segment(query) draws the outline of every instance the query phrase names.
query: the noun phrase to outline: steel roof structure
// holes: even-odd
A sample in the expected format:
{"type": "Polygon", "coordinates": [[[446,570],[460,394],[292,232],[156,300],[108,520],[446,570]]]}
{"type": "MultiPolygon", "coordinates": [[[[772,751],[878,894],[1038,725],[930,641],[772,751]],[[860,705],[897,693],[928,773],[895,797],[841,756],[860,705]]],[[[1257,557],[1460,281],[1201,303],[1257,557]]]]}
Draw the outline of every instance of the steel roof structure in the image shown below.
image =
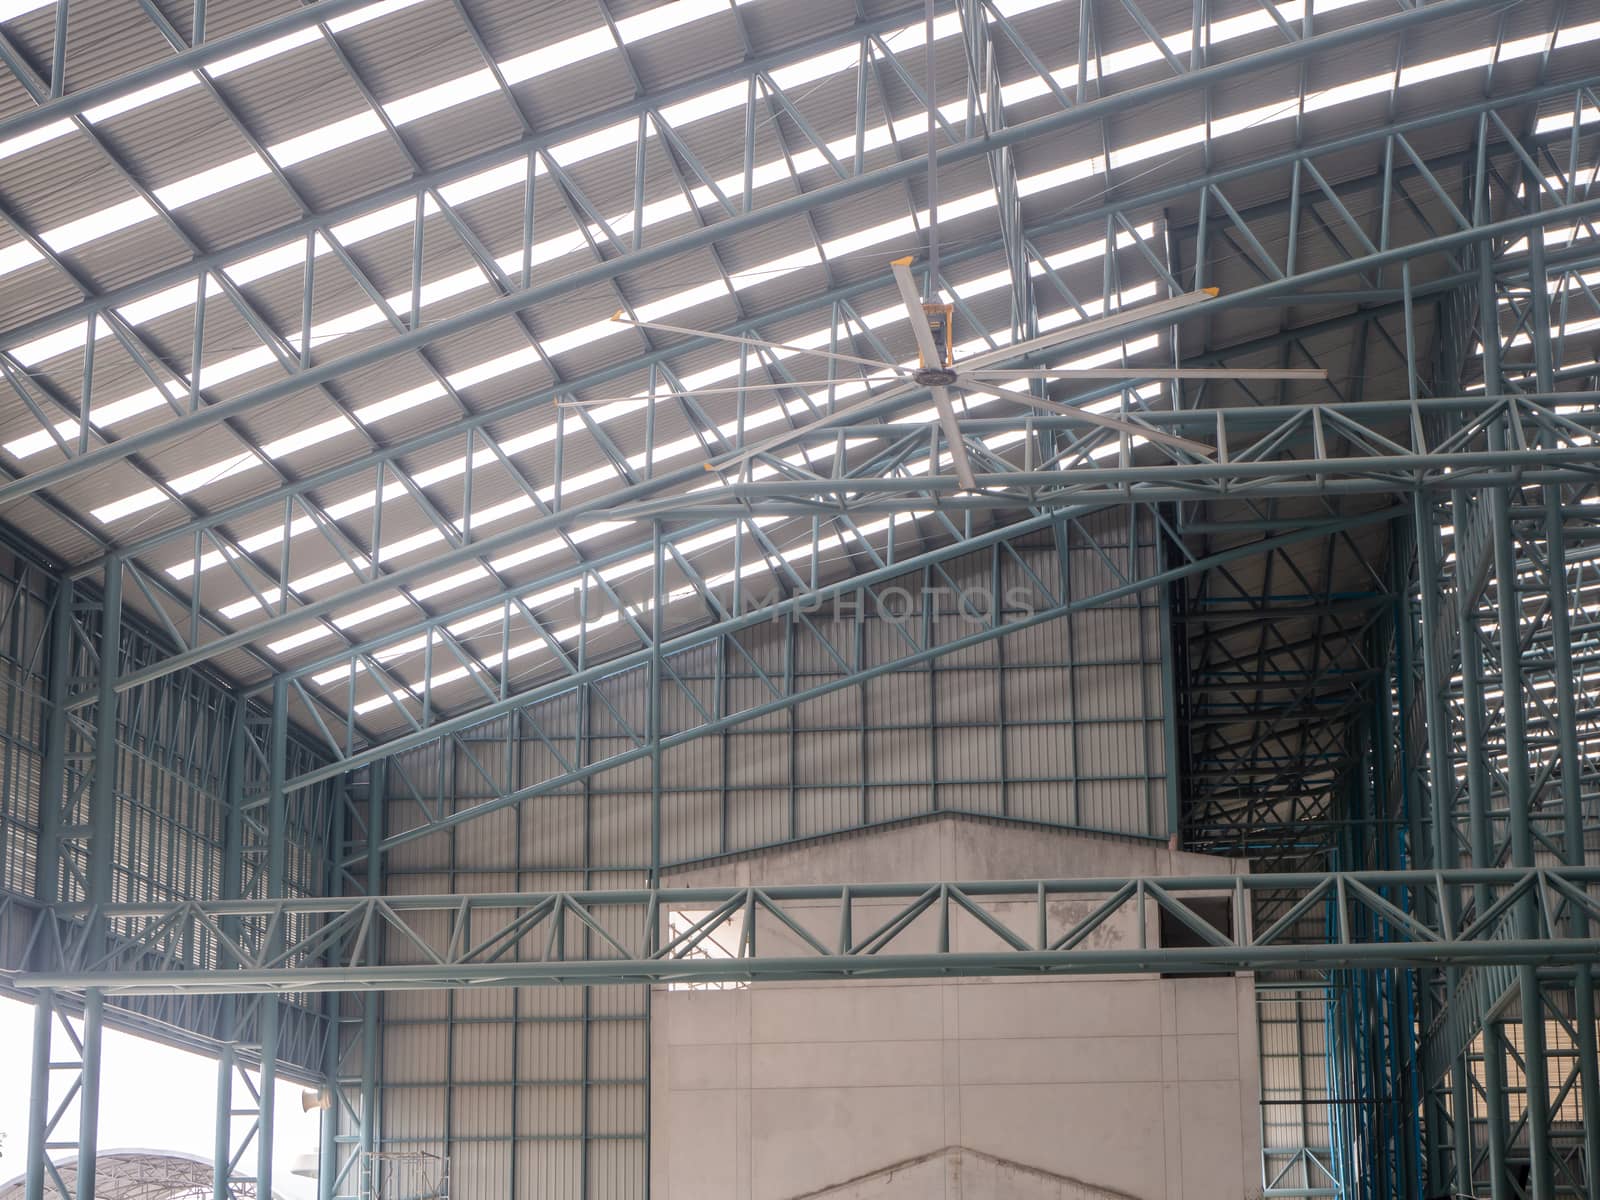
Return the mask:
{"type": "MultiPolygon", "coordinates": [[[[175,1152],[125,1149],[103,1152],[96,1161],[96,1193],[110,1200],[186,1200],[213,1195],[212,1165],[208,1160],[175,1152]]],[[[20,1176],[0,1186],[0,1196],[8,1200],[22,1200],[26,1179],[20,1176]]],[[[251,1200],[255,1194],[252,1181],[231,1185],[227,1193],[236,1200],[251,1200]]],[[[70,1187],[75,1180],[76,1166],[70,1162],[56,1164],[63,1181],[70,1187]]]]}
{"type": "MultiPolygon", "coordinates": [[[[1509,1195],[1525,1159],[1533,1195],[1600,1194],[1600,1132],[1579,1163],[1552,1152],[1549,1127],[1570,1093],[1600,1105],[1588,966],[1600,658],[1594,653],[1600,178],[1600,3],[1583,0],[940,0],[932,9],[899,0],[0,0],[0,518],[8,532],[15,675],[38,690],[39,762],[27,888],[0,876],[0,916],[18,921],[11,985],[41,990],[42,1061],[92,1080],[98,1053],[60,1014],[82,1006],[97,1029],[111,970],[184,964],[192,986],[128,988],[127,1011],[238,1045],[269,1097],[276,1067],[326,1079],[356,1127],[325,1183],[341,1189],[371,1141],[376,1079],[347,1071],[340,1021],[373,1038],[377,1016],[317,1007],[306,971],[357,965],[388,863],[412,848],[641,762],[655,801],[642,887],[662,883],[662,756],[892,674],[987,649],[1057,619],[1143,596],[1160,609],[1166,806],[1158,835],[1291,873],[1330,871],[1374,900],[1329,942],[1438,943],[1386,957],[1420,972],[1359,977],[1391,1040],[1350,1050],[1374,1089],[1416,1073],[1411,1107],[1350,1135],[1364,1187],[1509,1195]],[[1326,381],[1053,382],[1052,399],[1205,441],[1207,456],[968,396],[959,428],[979,486],[962,488],[925,392],[882,399],[855,355],[900,364],[917,356],[888,262],[928,252],[929,179],[937,180],[938,296],[954,306],[961,353],[1006,350],[1008,365],[1326,369],[1326,381]],[[114,847],[123,742],[180,784],[223,798],[191,863],[126,868],[114,847]],[[886,589],[908,579],[952,589],[975,562],[1024,588],[1026,610],[990,609],[954,638],[927,622],[881,653],[865,650],[886,589]],[[1093,333],[1092,319],[1202,288],[1215,293],[1185,312],[1093,333]],[[1521,1031],[1522,1118],[1512,1121],[1495,1046],[1510,1021],[1521,1031]],[[736,471],[707,465],[786,426],[798,439],[736,471]],[[416,772],[425,752],[463,754],[476,791],[416,772]],[[491,763],[493,738],[544,748],[531,771],[491,763]],[[1578,1049],[1545,1072],[1547,1022],[1565,1022],[1578,1049]],[[1088,335],[1051,357],[1034,340],[1082,323],[1088,335]],[[1471,867],[1457,887],[1385,872],[1471,867]],[[599,749],[563,715],[605,709],[599,749]],[[260,989],[298,999],[219,1005],[210,994],[260,989]],[[805,432],[810,420],[865,399],[856,421],[805,432]],[[844,601],[855,617],[826,632],[811,614],[844,601]]],[[[1249,894],[1263,929],[1333,902],[1301,876],[1249,894]]],[[[579,913],[597,862],[514,911],[579,913]]],[[[1295,963],[1337,973],[1359,965],[1324,945],[1295,963]]]]}

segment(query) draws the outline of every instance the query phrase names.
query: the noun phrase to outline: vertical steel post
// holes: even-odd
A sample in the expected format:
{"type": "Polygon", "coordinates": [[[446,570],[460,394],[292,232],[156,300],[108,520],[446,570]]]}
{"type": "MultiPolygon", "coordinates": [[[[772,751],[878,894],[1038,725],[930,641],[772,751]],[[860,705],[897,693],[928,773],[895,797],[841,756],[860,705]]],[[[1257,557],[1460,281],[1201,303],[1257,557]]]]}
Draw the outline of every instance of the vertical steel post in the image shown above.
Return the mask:
{"type": "Polygon", "coordinates": [[[29,1108],[29,1119],[24,1191],[24,1200],[43,1200],[43,1192],[49,1113],[49,1089],[52,1033],[55,1017],[53,992],[43,991],[35,997],[29,1108]]]}
{"type": "MultiPolygon", "coordinates": [[[[663,547],[660,521],[652,525],[653,553],[653,600],[647,704],[648,733],[651,748],[650,799],[650,855],[648,885],[659,889],[662,858],[660,745],[661,739],[661,646],[664,618],[663,547]]],[[[653,1078],[652,1054],[649,1043],[652,1024],[653,990],[646,986],[644,993],[645,1024],[644,1087],[645,1172],[644,1193],[647,1200],[651,1189],[649,1164],[651,1141],[653,1078]]],[[[587,1069],[586,1065],[584,1075],[582,1156],[584,1187],[589,1187],[588,1160],[590,1150],[587,1069]]],[[[581,1034],[586,1055],[591,1034],[585,988],[585,1017],[581,1034]]],[[[591,866],[586,854],[585,867],[591,866]]],[[[589,1200],[586,1193],[580,1200],[589,1200]]]]}
{"type": "Polygon", "coordinates": [[[112,843],[116,827],[116,772],[118,757],[118,680],[121,640],[121,603],[123,564],[115,557],[105,566],[99,668],[96,684],[95,735],[89,809],[90,836],[87,870],[87,894],[85,899],[90,908],[88,940],[93,945],[104,933],[104,917],[96,910],[112,899],[112,843]]]}
{"type": "Polygon", "coordinates": [[[85,992],[82,1036],[81,1083],[79,1091],[79,1120],[77,1174],[76,1183],[78,1200],[93,1200],[95,1192],[95,1170],[97,1158],[99,1082],[101,1059],[103,996],[99,989],[93,987],[85,992]]]}
{"type": "Polygon", "coordinates": [[[57,580],[51,614],[50,640],[47,664],[44,752],[39,791],[39,848],[37,853],[35,896],[43,905],[61,901],[59,842],[65,799],[65,748],[68,735],[67,704],[71,692],[73,605],[74,586],[69,578],[57,580]]]}
{"type": "Polygon", "coordinates": [[[339,1089],[338,1084],[341,1042],[340,1033],[340,1014],[343,997],[337,993],[331,993],[324,997],[324,1011],[327,1021],[327,1033],[324,1055],[322,1094],[329,1102],[327,1108],[323,1110],[319,1134],[317,1190],[318,1200],[333,1200],[338,1169],[337,1141],[339,1126],[339,1089]]]}
{"type": "MultiPolygon", "coordinates": [[[[223,855],[219,890],[224,898],[238,898],[242,888],[244,775],[246,766],[246,715],[244,703],[235,704],[229,732],[229,755],[225,773],[224,794],[224,834],[223,855]]],[[[226,1038],[218,1051],[212,1200],[233,1200],[233,1085],[237,1059],[234,1041],[240,998],[230,996],[221,998],[224,1010],[222,1027],[226,1038]]],[[[225,935],[237,937],[238,919],[224,917],[220,923],[225,935]]]]}
{"type": "Polygon", "coordinates": [[[649,828],[650,850],[649,879],[651,887],[659,887],[662,861],[661,744],[661,696],[662,684],[661,645],[663,636],[665,592],[663,581],[663,541],[660,521],[652,524],[653,585],[647,703],[647,733],[650,749],[650,807],[649,828]]]}
{"type": "MultiPolygon", "coordinates": [[[[1427,732],[1428,789],[1423,793],[1433,866],[1438,870],[1458,865],[1453,823],[1454,778],[1446,738],[1450,720],[1444,696],[1447,665],[1440,660],[1441,619],[1448,620],[1439,586],[1440,556],[1431,504],[1423,491],[1412,493],[1419,578],[1419,602],[1427,732]]],[[[1452,893],[1441,898],[1448,909],[1452,893]]]]}
{"type": "MultiPolygon", "coordinates": [[[[224,1042],[219,1048],[217,1062],[217,1081],[212,1174],[212,1200],[231,1200],[233,1193],[230,1184],[232,1145],[232,1081],[235,1065],[234,1047],[231,1042],[224,1042]]],[[[227,1024],[231,1027],[236,997],[224,997],[223,1003],[227,1013],[227,1024]]]]}
{"type": "MultiPolygon", "coordinates": [[[[1534,866],[1531,821],[1532,793],[1530,784],[1521,647],[1521,619],[1517,561],[1510,515],[1510,487],[1495,487],[1489,496],[1493,535],[1506,769],[1506,793],[1512,866],[1534,866]]],[[[1534,1200],[1553,1198],[1553,1173],[1549,1149],[1549,1096],[1547,1086],[1542,998],[1535,965],[1524,964],[1517,967],[1526,1089],[1525,1110],[1530,1163],[1530,1184],[1534,1200]]],[[[1498,342],[1498,314],[1490,254],[1485,246],[1480,253],[1481,338],[1488,370],[1490,344],[1498,342]]],[[[1536,938],[1538,921],[1537,898],[1529,892],[1514,908],[1514,926],[1518,938],[1536,938]]],[[[1492,427],[1489,436],[1493,449],[1505,444],[1505,432],[1492,427]]],[[[1535,276],[1532,289],[1536,296],[1545,284],[1535,276]]],[[[1536,345],[1542,335],[1536,329],[1531,334],[1536,345]]]]}
{"type": "Polygon", "coordinates": [[[937,162],[937,125],[938,103],[936,88],[935,0],[924,0],[924,51],[926,110],[926,136],[928,227],[928,258],[925,291],[927,301],[938,303],[940,262],[937,230],[939,189],[937,162]]]}
{"type": "MultiPolygon", "coordinates": [[[[1414,648],[1409,612],[1402,589],[1396,587],[1389,620],[1389,658],[1394,680],[1392,704],[1387,688],[1376,712],[1383,758],[1378,765],[1385,778],[1393,774],[1393,788],[1385,787],[1381,813],[1389,825],[1389,864],[1397,869],[1415,866],[1422,851],[1421,801],[1413,794],[1411,764],[1415,756],[1406,719],[1414,701],[1414,648]]],[[[1383,976],[1390,990],[1383,1047],[1388,1062],[1396,1179],[1407,1196],[1426,1196],[1428,1181],[1437,1177],[1435,1149],[1439,1140],[1431,1122],[1425,1131],[1420,1118],[1426,1091],[1421,1086],[1417,1059],[1419,1040],[1401,1034],[1418,1027],[1416,971],[1396,971],[1383,976]]],[[[1406,522],[1398,518],[1390,528],[1390,577],[1403,578],[1406,522]]],[[[1415,340],[1408,315],[1406,345],[1408,372],[1413,373],[1415,340]]],[[[1414,905],[1416,892],[1403,888],[1395,898],[1404,909],[1414,905]]],[[[1406,277],[1407,311],[1409,315],[1409,281],[1406,277]]]]}
{"type": "MultiPolygon", "coordinates": [[[[1463,708],[1469,788],[1469,839],[1473,866],[1494,865],[1489,810],[1489,774],[1484,754],[1486,713],[1481,673],[1483,666],[1476,597],[1473,593],[1459,623],[1462,650],[1463,708]]],[[[1486,1021],[1482,1032],[1488,1163],[1492,1200],[1503,1200],[1508,1194],[1506,1158],[1508,1130],[1504,1048],[1495,1021],[1486,1021]]],[[[1493,270],[1493,244],[1487,241],[1478,245],[1478,312],[1485,395],[1495,398],[1501,394],[1500,353],[1493,270]]],[[[1481,115],[1476,133],[1476,158],[1474,178],[1474,221],[1487,222],[1490,214],[1487,163],[1488,118],[1481,115]]],[[[1465,493],[1457,493],[1456,530],[1465,530],[1470,511],[1465,493]]],[[[1474,888],[1474,909],[1483,913],[1492,900],[1486,887],[1474,888]]],[[[1472,584],[1463,572],[1462,555],[1457,555],[1459,594],[1467,596],[1472,584]]]]}
{"type": "MultiPolygon", "coordinates": [[[[1434,869],[1458,866],[1459,854],[1454,818],[1455,779],[1446,738],[1450,721],[1444,693],[1448,665],[1440,660],[1441,619],[1449,620],[1439,585],[1440,554],[1431,501],[1420,491],[1413,494],[1419,585],[1429,784],[1425,792],[1434,869]]],[[[1454,1148],[1455,1192],[1471,1195],[1473,1150],[1470,1114],[1470,1093],[1463,1055],[1451,1068],[1451,1113],[1454,1148]]],[[[1459,928],[1459,906],[1454,889],[1442,889],[1440,899],[1449,928],[1459,928]]],[[[1454,996],[1460,986],[1461,972],[1453,968],[1446,972],[1447,995],[1454,996]]]]}
{"type": "Polygon", "coordinates": [[[278,1041],[280,999],[275,995],[265,995],[258,998],[260,1006],[258,1021],[261,1061],[258,1082],[259,1113],[257,1123],[257,1195],[271,1195],[270,1187],[273,1169],[276,1063],[278,1041]]]}
{"type": "MultiPolygon", "coordinates": [[[[1480,636],[1474,601],[1459,616],[1461,647],[1464,730],[1467,762],[1469,841],[1472,866],[1489,867],[1494,861],[1488,804],[1489,776],[1483,753],[1486,712],[1483,692],[1480,636]]],[[[1488,1167],[1492,1200],[1504,1200],[1508,1196],[1505,1157],[1508,1128],[1503,1049],[1494,1021],[1484,1025],[1484,1082],[1488,1167]]],[[[1474,887],[1474,911],[1481,913],[1492,903],[1487,886],[1474,887]]],[[[1469,509],[1464,495],[1457,493],[1455,529],[1464,530],[1469,509]]],[[[1462,589],[1469,587],[1460,554],[1457,558],[1458,580],[1462,589]]]]}
{"type": "MultiPolygon", "coordinates": [[[[359,1153],[361,1160],[357,1168],[358,1187],[364,1197],[371,1194],[370,1172],[373,1152],[377,1149],[380,1126],[378,1104],[378,1062],[381,1044],[379,1022],[381,993],[367,992],[362,998],[359,1153]]],[[[385,831],[386,797],[386,761],[380,760],[369,767],[365,890],[370,897],[383,893],[381,847],[385,831]]],[[[368,931],[367,961],[376,961],[381,932],[374,927],[368,931]]]]}
{"type": "MultiPolygon", "coordinates": [[[[1165,770],[1167,838],[1176,849],[1181,835],[1178,717],[1174,629],[1171,587],[1163,586],[1158,589],[1160,654],[1161,658],[1161,688],[1163,711],[1163,751],[1165,759],[1165,770]]],[[[1167,570],[1166,542],[1158,525],[1154,532],[1154,553],[1158,555],[1157,571],[1167,570]]]]}
{"type": "MultiPolygon", "coordinates": [[[[287,754],[287,680],[282,675],[273,680],[268,747],[268,781],[263,824],[266,832],[266,895],[273,899],[284,897],[287,754]]],[[[281,1000],[275,995],[262,996],[259,1016],[260,1048],[257,1196],[272,1196],[276,1072],[281,1000]]],[[[281,948],[282,925],[271,925],[266,952],[270,958],[281,948]]]]}
{"type": "MultiPolygon", "coordinates": [[[[103,907],[112,900],[112,857],[116,826],[116,773],[119,755],[117,710],[121,641],[121,597],[123,566],[121,558],[112,557],[105,566],[99,668],[96,690],[95,733],[89,812],[90,828],[86,899],[89,906],[85,944],[96,947],[105,937],[103,907]]],[[[77,1188],[79,1200],[94,1200],[103,1001],[99,989],[88,989],[84,998],[79,1116],[77,1188]]]]}
{"type": "MultiPolygon", "coordinates": [[[[59,837],[65,793],[66,706],[70,691],[73,584],[65,578],[57,580],[51,615],[50,642],[47,663],[44,759],[41,772],[38,805],[40,831],[36,864],[35,897],[42,905],[60,901],[59,837]]],[[[50,1112],[49,1091],[52,1037],[56,1019],[54,995],[43,991],[35,999],[28,1137],[25,1153],[25,1200],[43,1200],[50,1112]]]]}
{"type": "MultiPolygon", "coordinates": [[[[1550,610],[1563,821],[1563,859],[1570,865],[1582,866],[1585,858],[1581,783],[1582,761],[1579,747],[1566,564],[1564,517],[1560,485],[1548,484],[1543,488],[1548,593],[1550,610]]],[[[1593,971],[1589,965],[1579,965],[1574,972],[1574,1018],[1576,1026],[1580,1093],[1585,1120],[1586,1195],[1591,1200],[1600,1197],[1600,1123],[1592,1116],[1600,1111],[1600,1086],[1597,1082],[1596,1041],[1593,971]]],[[[1554,391],[1547,271],[1543,227],[1535,227],[1528,233],[1532,341],[1538,389],[1542,392],[1554,391]]],[[[1572,906],[1570,936],[1588,937],[1589,921],[1582,907],[1572,906]]],[[[1532,205],[1538,206],[1538,191],[1543,181],[1529,173],[1528,182],[1532,205]]],[[[1545,445],[1555,447],[1554,435],[1546,431],[1545,445]]]]}

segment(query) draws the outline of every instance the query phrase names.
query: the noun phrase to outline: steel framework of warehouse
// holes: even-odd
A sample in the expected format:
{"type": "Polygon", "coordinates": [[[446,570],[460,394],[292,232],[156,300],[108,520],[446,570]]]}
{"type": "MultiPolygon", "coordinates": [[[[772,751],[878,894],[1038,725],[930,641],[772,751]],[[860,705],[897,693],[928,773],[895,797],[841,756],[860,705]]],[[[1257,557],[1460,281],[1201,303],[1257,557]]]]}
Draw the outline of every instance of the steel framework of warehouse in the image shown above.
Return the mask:
{"type": "Polygon", "coordinates": [[[0,493],[4,720],[0,784],[0,985],[36,1005],[26,1197],[92,1197],[102,1025],[150,1027],[219,1055],[214,1194],[271,1194],[272,1097],[287,1078],[326,1095],[321,1195],[366,1196],[373,1156],[501,1146],[506,1194],[646,1195],[649,982],[1206,970],[1258,971],[1264,1026],[1287,1005],[1299,1090],[1266,1096],[1297,1115],[1267,1143],[1266,1195],[1600,1197],[1600,1087],[1593,972],[1600,941],[1600,787],[1600,352],[1600,5],[1593,0],[941,0],[932,12],[894,0],[595,0],[530,8],[507,0],[12,0],[0,3],[0,493]],[[675,889],[680,865],[936,813],[1040,823],[1253,858],[1251,876],[675,889]],[[1021,415],[969,398],[959,424],[977,488],[959,482],[924,393],[884,398],[845,355],[915,358],[888,261],[920,252],[935,186],[946,244],[931,283],[972,351],[1017,348],[1009,366],[1326,368],[1324,382],[1120,382],[1048,395],[1214,445],[1209,457],[1135,439],[1056,411],[1021,415]],[[1074,682],[1071,714],[1041,724],[997,708],[994,778],[883,757],[908,732],[869,701],[887,681],[920,680],[936,728],[940,673],[1031,670],[1074,682]],[[1134,318],[1045,364],[1026,344],[1047,330],[1209,287],[1183,317],[1134,318]],[[1187,924],[1199,945],[1095,951],[1088,933],[1118,913],[1187,924]],[[385,1071],[388,1040],[437,1029],[442,1082],[385,1071]],[[1127,713],[1088,716],[1086,662],[1145,680],[1127,713]],[[465,1081],[450,1064],[482,1029],[499,1036],[510,1079],[465,1081]],[[1096,730],[1128,727],[1142,749],[1127,778],[1086,767],[1096,730]],[[1016,749],[1036,726],[1073,746],[1071,767],[1033,770],[1016,749]],[[733,473],[704,467],[789,424],[797,440],[733,473]],[[1072,640],[1085,614],[1133,615],[1116,647],[1072,640]],[[796,748],[826,734],[844,766],[818,785],[796,748]],[[1219,933],[1183,898],[1221,891],[1237,919],[1219,933]],[[404,1088],[428,1089],[430,1132],[401,1120],[404,1088]],[[505,1120],[486,1124],[468,1083],[505,1093],[505,1120]],[[1055,925],[1049,898],[1094,900],[1084,920],[1055,925]],[[819,733],[809,715],[851,696],[854,715],[819,733]],[[685,785],[682,756],[707,752],[715,780],[685,785]],[[851,424],[804,425],[864,398],[851,424]]]}

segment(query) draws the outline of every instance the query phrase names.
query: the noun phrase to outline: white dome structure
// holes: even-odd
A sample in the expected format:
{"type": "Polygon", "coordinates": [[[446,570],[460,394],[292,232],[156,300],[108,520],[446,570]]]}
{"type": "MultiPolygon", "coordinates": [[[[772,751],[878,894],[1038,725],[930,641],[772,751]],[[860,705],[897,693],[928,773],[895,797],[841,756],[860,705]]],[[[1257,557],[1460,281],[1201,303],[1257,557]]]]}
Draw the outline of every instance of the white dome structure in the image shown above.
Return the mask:
{"type": "MultiPolygon", "coordinates": [[[[173,1151],[123,1149],[101,1153],[96,1160],[95,1195],[103,1200],[203,1200],[212,1194],[213,1168],[209,1159],[173,1151]]],[[[23,1200],[25,1177],[20,1175],[0,1185],[0,1200],[23,1200]]],[[[63,1183],[75,1193],[77,1164],[74,1159],[55,1164],[63,1183]]],[[[230,1190],[234,1200],[254,1200],[256,1190],[252,1182],[236,1182],[230,1190]]],[[[276,1192],[274,1200],[283,1200],[276,1192]]]]}

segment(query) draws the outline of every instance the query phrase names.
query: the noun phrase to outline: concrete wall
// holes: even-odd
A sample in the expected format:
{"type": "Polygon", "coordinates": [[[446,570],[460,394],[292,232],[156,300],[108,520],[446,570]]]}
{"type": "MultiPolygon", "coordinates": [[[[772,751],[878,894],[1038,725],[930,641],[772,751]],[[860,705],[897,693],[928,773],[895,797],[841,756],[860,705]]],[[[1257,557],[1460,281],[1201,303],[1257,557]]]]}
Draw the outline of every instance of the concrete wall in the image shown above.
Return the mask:
{"type": "MultiPolygon", "coordinates": [[[[901,668],[666,749],[658,756],[612,766],[568,787],[402,844],[385,855],[383,892],[396,895],[644,887],[656,853],[674,865],[951,810],[1129,835],[1165,835],[1169,822],[1159,590],[1152,588],[916,665],[902,663],[922,636],[924,611],[935,643],[974,631],[946,587],[1013,592],[1041,579],[1082,601],[1156,568],[1156,532],[1148,519],[1110,508],[1064,527],[1065,564],[1053,536],[963,556],[931,579],[913,573],[878,591],[883,600],[823,607],[800,634],[766,621],[715,644],[667,655],[653,713],[667,739],[703,725],[707,713],[741,711],[771,699],[776,680],[812,690],[850,666],[901,668]]],[[[503,1194],[514,1199],[643,1200],[648,1182],[648,993],[643,986],[399,993],[382,996],[381,1147],[449,1155],[458,1195],[503,1194]]],[[[571,692],[394,758],[387,771],[386,831],[399,834],[437,813],[457,812],[628,750],[652,724],[649,670],[620,671],[580,700],[571,692]]],[[[862,863],[859,877],[902,878],[907,873],[892,860],[862,863]]],[[[768,587],[752,577],[743,596],[747,609],[768,587]]],[[[667,620],[704,621],[685,601],[667,620]]],[[[895,553],[912,553],[916,541],[902,530],[895,553]]]]}
{"type": "MultiPolygon", "coordinates": [[[[815,1195],[865,1199],[1123,1196],[1152,1200],[1238,1200],[1259,1185],[1259,1094],[1253,985],[1248,976],[1176,980],[1125,977],[1046,980],[862,981],[690,991],[658,989],[652,1002],[652,1194],[658,1200],[781,1199],[815,1195]]],[[[670,884],[1115,876],[1127,874],[1226,874],[1235,864],[1142,844],[956,818],[943,818],[673,873],[670,884]]],[[[1108,945],[1132,936],[1131,922],[1098,933],[1108,945]]]]}

